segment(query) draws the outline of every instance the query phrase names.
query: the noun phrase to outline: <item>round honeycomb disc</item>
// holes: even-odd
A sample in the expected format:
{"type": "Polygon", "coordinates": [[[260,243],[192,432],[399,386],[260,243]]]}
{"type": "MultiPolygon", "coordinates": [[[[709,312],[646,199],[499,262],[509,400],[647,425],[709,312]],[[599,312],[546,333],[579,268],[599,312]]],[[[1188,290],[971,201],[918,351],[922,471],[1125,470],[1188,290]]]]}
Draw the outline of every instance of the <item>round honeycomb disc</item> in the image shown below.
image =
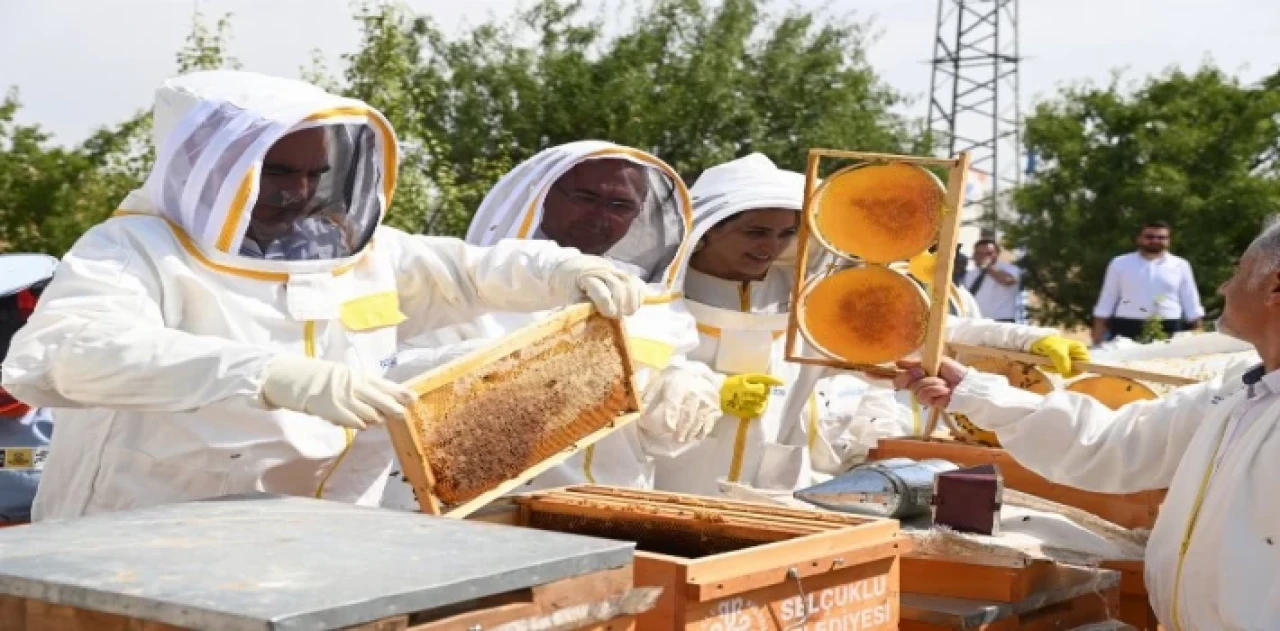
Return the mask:
{"type": "Polygon", "coordinates": [[[806,340],[824,354],[850,363],[879,364],[901,358],[917,350],[924,343],[928,318],[928,298],[921,288],[908,277],[883,267],[869,266],[842,270],[828,276],[816,278],[802,292],[799,310],[799,327],[806,340]]]}
{"type": "Polygon", "coordinates": [[[817,239],[826,247],[844,256],[879,264],[908,259],[928,249],[937,239],[943,208],[944,188],[940,180],[929,171],[918,166],[904,163],[857,165],[833,174],[816,191],[810,210],[810,220],[817,239]]]}
{"type": "Polygon", "coordinates": [[[1130,402],[1142,400],[1153,400],[1158,398],[1157,394],[1149,388],[1138,382],[1127,378],[1112,376],[1090,376],[1074,382],[1067,386],[1067,390],[1089,395],[1113,410],[1117,409],[1130,402]]]}
{"type": "Polygon", "coordinates": [[[965,415],[957,413],[952,413],[951,416],[956,425],[959,434],[957,437],[966,442],[984,446],[997,448],[1001,446],[995,433],[985,430],[979,428],[968,419],[965,415]]]}
{"type": "MultiPolygon", "coordinates": [[[[1012,386],[1038,394],[1045,395],[1053,391],[1054,387],[1050,379],[1039,369],[1031,365],[993,357],[979,357],[965,363],[971,367],[982,372],[1004,376],[1012,386]]],[[[959,414],[952,414],[953,418],[961,432],[961,438],[969,442],[992,447],[999,447],[1000,443],[995,433],[978,428],[966,416],[959,414]]]]}
{"type": "Polygon", "coordinates": [[[1054,387],[1052,382],[1044,372],[1032,365],[994,357],[980,357],[964,363],[971,367],[982,372],[1004,376],[1013,387],[1029,391],[1037,394],[1046,395],[1053,391],[1054,387]]]}

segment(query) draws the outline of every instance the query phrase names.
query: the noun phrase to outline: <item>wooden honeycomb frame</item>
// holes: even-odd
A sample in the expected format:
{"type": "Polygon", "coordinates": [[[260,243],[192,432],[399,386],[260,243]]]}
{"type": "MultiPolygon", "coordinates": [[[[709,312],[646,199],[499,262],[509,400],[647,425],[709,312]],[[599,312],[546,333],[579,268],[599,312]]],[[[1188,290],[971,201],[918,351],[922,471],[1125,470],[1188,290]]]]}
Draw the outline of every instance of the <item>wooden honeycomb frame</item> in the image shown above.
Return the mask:
{"type": "MultiPolygon", "coordinates": [[[[797,238],[797,269],[792,299],[798,301],[809,281],[828,270],[810,271],[811,244],[811,208],[818,185],[820,168],[824,160],[852,160],[862,164],[889,163],[897,162],[923,167],[943,167],[947,173],[944,189],[943,208],[936,248],[937,256],[934,278],[928,289],[930,308],[926,337],[921,353],[922,365],[929,374],[936,374],[942,358],[945,344],[944,329],[951,297],[951,281],[955,258],[946,254],[955,251],[961,219],[965,184],[971,158],[966,151],[953,158],[935,158],[825,149],[811,149],[808,154],[805,176],[804,208],[797,238]]],[[[804,353],[801,348],[802,336],[799,330],[799,304],[790,309],[786,338],[786,360],[793,363],[817,365],[864,372],[881,377],[892,377],[898,371],[890,366],[855,364],[804,353]]],[[[938,420],[936,411],[931,415],[925,434],[930,436],[938,420]]],[[[839,257],[823,248],[823,252],[839,257]]]]}
{"type": "Polygon", "coordinates": [[[622,321],[604,318],[590,304],[576,305],[518,330],[484,348],[429,371],[406,384],[420,396],[404,420],[387,424],[403,472],[415,492],[422,513],[462,518],[544,472],[639,417],[640,406],[626,333],[622,321]],[[565,403],[565,393],[589,391],[593,388],[608,394],[565,403]],[[588,354],[608,370],[587,372],[580,360],[588,354]],[[466,421],[461,433],[442,423],[466,421]],[[528,450],[501,448],[504,438],[528,450]]]}

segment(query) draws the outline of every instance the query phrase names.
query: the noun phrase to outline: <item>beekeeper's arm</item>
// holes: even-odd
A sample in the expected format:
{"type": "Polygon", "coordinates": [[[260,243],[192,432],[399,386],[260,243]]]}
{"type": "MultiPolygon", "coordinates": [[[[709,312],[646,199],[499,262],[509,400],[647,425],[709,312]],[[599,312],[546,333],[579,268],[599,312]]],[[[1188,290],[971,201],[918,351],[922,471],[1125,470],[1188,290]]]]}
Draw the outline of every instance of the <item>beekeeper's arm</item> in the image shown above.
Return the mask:
{"type": "Polygon", "coordinates": [[[400,326],[401,339],[409,339],[436,328],[470,321],[488,312],[533,312],[562,306],[588,298],[607,316],[630,315],[638,309],[647,291],[642,281],[617,270],[603,258],[584,255],[574,249],[558,247],[552,241],[505,239],[490,247],[473,246],[454,238],[410,235],[395,229],[381,228],[378,234],[376,247],[387,248],[396,270],[399,297],[409,319],[400,326]]]}
{"type": "Polygon", "coordinates": [[[1083,343],[1061,337],[1056,329],[998,322],[983,319],[947,317],[945,337],[948,342],[1025,352],[1047,357],[1053,364],[1051,369],[1068,377],[1074,376],[1080,372],[1072,366],[1075,361],[1089,361],[1088,349],[1083,343]]]}
{"type": "Polygon", "coordinates": [[[1086,395],[1062,390],[1043,397],[1010,386],[1004,377],[968,369],[951,392],[948,410],[963,414],[978,426],[995,432],[1002,446],[1024,466],[1054,482],[1096,492],[1126,493],[1167,488],[1192,438],[1209,411],[1223,383],[1223,378],[1177,389],[1164,398],[1131,403],[1114,411],[1086,395]]]}
{"type": "Polygon", "coordinates": [[[911,412],[898,402],[891,387],[882,387],[855,374],[838,371],[825,371],[828,375],[817,383],[803,413],[806,436],[813,437],[808,443],[814,469],[820,472],[835,475],[843,472],[863,461],[879,439],[910,434],[912,427],[911,412]]]}
{"type": "MultiPolygon", "coordinates": [[[[235,398],[254,399],[261,389],[262,376],[273,353],[264,346],[183,332],[167,327],[162,285],[156,269],[148,264],[118,226],[123,219],[115,219],[88,230],[62,259],[56,274],[26,325],[15,336],[2,370],[5,389],[29,405],[48,407],[99,407],[154,411],[184,411],[235,398]]],[[[182,317],[180,313],[167,313],[170,318],[182,317]]]]}
{"type": "Polygon", "coordinates": [[[637,381],[642,393],[642,415],[637,421],[638,434],[642,448],[648,455],[674,457],[689,449],[710,433],[721,416],[720,393],[726,378],[704,364],[688,358],[687,354],[698,346],[699,340],[695,320],[679,299],[669,303],[645,306],[626,321],[629,343],[637,371],[637,381]]]}

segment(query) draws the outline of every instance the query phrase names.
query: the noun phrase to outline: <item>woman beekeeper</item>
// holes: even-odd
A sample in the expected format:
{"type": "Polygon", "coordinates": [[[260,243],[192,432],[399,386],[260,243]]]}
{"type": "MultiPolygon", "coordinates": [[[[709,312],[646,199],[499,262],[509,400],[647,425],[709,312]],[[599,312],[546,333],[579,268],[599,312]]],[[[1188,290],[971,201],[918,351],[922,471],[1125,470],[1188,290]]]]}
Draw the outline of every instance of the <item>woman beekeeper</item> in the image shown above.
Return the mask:
{"type": "Polygon", "coordinates": [[[306,83],[243,72],[217,71],[189,74],[167,81],[157,90],[154,117],[155,163],[143,188],[127,196],[118,215],[89,229],[65,255],[29,321],[15,336],[3,366],[3,387],[25,403],[56,408],[57,423],[32,514],[37,521],[256,491],[377,505],[395,456],[386,430],[358,431],[404,414],[414,394],[382,377],[403,340],[492,310],[545,310],[587,297],[613,316],[630,315],[643,298],[644,284],[601,259],[547,243],[509,242],[482,249],[455,239],[410,235],[381,224],[394,196],[399,156],[395,133],[381,114],[360,101],[333,95],[306,83]]]}
{"type": "MultiPolygon", "coordinates": [[[[680,269],[678,277],[687,307],[696,319],[700,342],[689,358],[711,368],[706,377],[718,384],[761,372],[773,376],[767,404],[761,415],[729,415],[717,420],[708,438],[671,449],[676,455],[659,459],[656,489],[718,496],[720,478],[764,489],[791,489],[808,484],[810,472],[839,473],[862,457],[878,436],[907,434],[911,428],[910,411],[895,403],[893,391],[850,374],[834,374],[825,368],[785,362],[785,332],[795,272],[794,263],[783,256],[792,246],[800,220],[805,182],[803,175],[778,169],[766,156],[754,154],[704,171],[691,191],[695,206],[695,224],[690,240],[696,245],[688,266],[680,269]]],[[[954,317],[949,328],[949,339],[979,345],[1022,350],[1055,331],[954,317]]]]}
{"type": "MultiPolygon", "coordinates": [[[[692,224],[692,210],[685,184],[667,164],[645,152],[601,141],[580,141],[546,149],[505,175],[485,197],[470,226],[465,240],[473,245],[488,246],[510,239],[547,240],[604,258],[650,283],[649,303],[624,320],[645,408],[642,418],[550,470],[517,491],[581,483],[596,483],[635,488],[652,488],[652,452],[663,444],[647,440],[647,436],[673,436],[705,427],[720,414],[720,390],[706,379],[690,378],[694,373],[682,356],[698,344],[695,322],[672,295],[676,273],[689,254],[685,239],[692,224]]],[[[467,326],[435,332],[437,341],[476,340],[453,346],[458,350],[500,337],[538,319],[538,314],[490,313],[467,326]]],[[[410,509],[416,507],[409,487],[402,479],[392,479],[383,506],[410,509]]],[[[401,352],[408,357],[415,351],[407,348],[401,352]]]]}

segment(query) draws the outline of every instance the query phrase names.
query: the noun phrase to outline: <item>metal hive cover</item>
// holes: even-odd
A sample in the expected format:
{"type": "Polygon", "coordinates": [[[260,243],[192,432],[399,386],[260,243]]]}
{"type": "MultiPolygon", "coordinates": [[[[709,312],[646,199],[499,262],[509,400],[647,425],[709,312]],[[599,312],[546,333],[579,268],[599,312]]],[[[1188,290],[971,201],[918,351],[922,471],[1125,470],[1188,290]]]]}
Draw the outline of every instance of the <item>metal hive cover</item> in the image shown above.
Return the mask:
{"type": "Polygon", "coordinates": [[[333,629],[507,592],[626,565],[632,562],[634,544],[291,497],[247,495],[0,529],[0,593],[186,627],[234,631],[333,629]]]}

